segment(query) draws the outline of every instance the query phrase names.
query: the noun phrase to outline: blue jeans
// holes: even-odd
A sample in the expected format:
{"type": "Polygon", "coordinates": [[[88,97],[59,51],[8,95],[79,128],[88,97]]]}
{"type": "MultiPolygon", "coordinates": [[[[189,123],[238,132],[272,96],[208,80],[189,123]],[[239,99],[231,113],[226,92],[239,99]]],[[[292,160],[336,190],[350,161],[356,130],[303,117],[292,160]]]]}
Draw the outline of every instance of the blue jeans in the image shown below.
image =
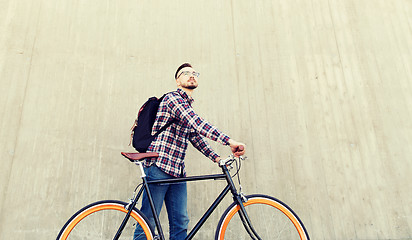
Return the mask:
{"type": "MultiPolygon", "coordinates": [[[[157,216],[159,216],[162,206],[164,200],[169,220],[169,226],[170,240],[181,240],[186,238],[187,234],[187,229],[189,221],[187,210],[187,187],[185,182],[181,183],[173,184],[150,184],[149,187],[155,207],[157,216]]],[[[174,177],[163,172],[157,166],[153,165],[150,168],[144,168],[147,180],[173,179],[174,177]]],[[[143,195],[141,211],[149,219],[149,223],[155,230],[155,223],[146,191],[144,191],[143,195]]],[[[146,240],[141,227],[137,225],[134,235],[134,240],[146,240]]]]}

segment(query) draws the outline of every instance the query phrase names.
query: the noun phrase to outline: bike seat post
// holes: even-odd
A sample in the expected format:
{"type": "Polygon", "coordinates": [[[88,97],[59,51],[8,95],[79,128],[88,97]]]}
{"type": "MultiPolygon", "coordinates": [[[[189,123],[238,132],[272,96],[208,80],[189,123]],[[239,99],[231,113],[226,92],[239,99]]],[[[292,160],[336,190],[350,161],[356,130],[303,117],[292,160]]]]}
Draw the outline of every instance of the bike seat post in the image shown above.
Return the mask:
{"type": "Polygon", "coordinates": [[[134,162],[138,165],[139,165],[141,173],[141,178],[145,178],[146,176],[146,174],[145,174],[142,162],[137,160],[137,161],[134,162]]]}

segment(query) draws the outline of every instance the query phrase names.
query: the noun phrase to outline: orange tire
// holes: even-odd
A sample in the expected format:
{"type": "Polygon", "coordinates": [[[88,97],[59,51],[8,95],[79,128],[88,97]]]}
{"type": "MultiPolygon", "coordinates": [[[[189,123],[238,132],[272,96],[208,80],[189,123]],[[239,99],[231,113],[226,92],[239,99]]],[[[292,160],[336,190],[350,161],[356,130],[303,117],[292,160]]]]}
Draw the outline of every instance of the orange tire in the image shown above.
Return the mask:
{"type": "MultiPolygon", "coordinates": [[[[244,204],[245,209],[253,227],[261,239],[285,239],[292,240],[296,239],[305,240],[309,240],[309,236],[302,222],[292,209],[278,199],[264,195],[250,195],[245,197],[248,199],[244,204]]],[[[239,215],[240,206],[234,203],[227,208],[220,220],[216,231],[215,240],[250,239],[251,238],[242,221],[239,215]]]]}
{"type": "MultiPolygon", "coordinates": [[[[128,211],[125,208],[128,203],[114,200],[105,200],[103,201],[95,202],[81,209],[70,218],[63,227],[57,237],[57,240],[91,239],[113,239],[125,216],[128,211]]],[[[131,213],[131,217],[129,218],[128,223],[123,231],[120,239],[132,239],[136,224],[139,224],[142,228],[148,240],[153,239],[153,235],[147,219],[140,211],[134,208],[131,213]]]]}

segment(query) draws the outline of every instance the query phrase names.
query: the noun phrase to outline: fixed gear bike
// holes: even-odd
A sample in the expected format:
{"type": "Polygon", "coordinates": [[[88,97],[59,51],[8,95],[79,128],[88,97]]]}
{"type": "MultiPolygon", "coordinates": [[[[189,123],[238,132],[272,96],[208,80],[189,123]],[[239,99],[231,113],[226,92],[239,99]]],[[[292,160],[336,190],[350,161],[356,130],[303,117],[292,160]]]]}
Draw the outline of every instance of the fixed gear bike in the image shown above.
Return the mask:
{"type": "Polygon", "coordinates": [[[273,197],[260,194],[244,195],[241,190],[239,171],[243,157],[236,158],[232,155],[220,161],[219,166],[222,170],[222,174],[206,175],[151,181],[146,179],[141,160],[150,157],[158,157],[157,153],[122,153],[122,155],[140,167],[142,183],[137,186],[129,203],[115,200],[105,200],[96,202],[86,206],[74,214],[65,224],[57,236],[57,240],[88,239],[131,239],[137,223],[141,226],[145,235],[148,240],[156,239],[165,240],[159,218],[154,213],[155,227],[150,226],[148,219],[135,207],[144,190],[146,190],[153,214],[155,209],[149,189],[149,184],[173,184],[181,182],[224,179],[228,182],[226,186],[189,233],[186,239],[192,239],[212,213],[230,191],[234,201],[226,210],[221,217],[215,233],[215,240],[262,239],[292,239],[309,240],[309,236],[303,223],[292,209],[281,201],[273,197]],[[238,190],[233,181],[234,176],[238,178],[240,189],[238,190]],[[229,172],[234,169],[233,177],[229,172]]]}

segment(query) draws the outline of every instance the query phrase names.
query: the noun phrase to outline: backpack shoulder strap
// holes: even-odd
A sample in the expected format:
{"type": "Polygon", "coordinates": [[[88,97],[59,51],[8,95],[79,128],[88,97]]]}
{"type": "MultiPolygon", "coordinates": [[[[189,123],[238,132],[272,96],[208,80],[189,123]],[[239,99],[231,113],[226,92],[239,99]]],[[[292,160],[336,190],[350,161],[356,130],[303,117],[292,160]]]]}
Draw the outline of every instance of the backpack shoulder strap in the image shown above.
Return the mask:
{"type": "Polygon", "coordinates": [[[153,137],[157,137],[158,135],[164,131],[175,122],[176,122],[176,119],[173,119],[173,120],[164,125],[161,129],[154,134],[153,137]]]}
{"type": "MultiPolygon", "coordinates": [[[[175,120],[177,119],[173,119],[173,120],[167,123],[154,134],[153,137],[157,137],[158,135],[164,131],[170,126],[177,121],[175,120]]],[[[162,100],[163,102],[164,97],[168,94],[172,92],[170,92],[163,95],[163,96],[159,98],[160,103],[162,100]]]]}

